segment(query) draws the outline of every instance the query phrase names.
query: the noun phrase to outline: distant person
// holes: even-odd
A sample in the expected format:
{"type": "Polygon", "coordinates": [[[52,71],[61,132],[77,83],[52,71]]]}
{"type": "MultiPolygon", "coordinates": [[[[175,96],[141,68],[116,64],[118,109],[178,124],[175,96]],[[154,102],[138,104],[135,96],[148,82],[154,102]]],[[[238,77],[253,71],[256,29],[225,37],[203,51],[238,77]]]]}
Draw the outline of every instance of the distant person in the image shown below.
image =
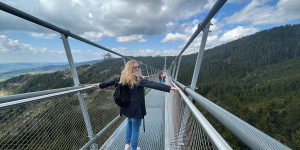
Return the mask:
{"type": "Polygon", "coordinates": [[[161,71],[158,76],[159,78],[158,83],[164,84],[163,83],[163,73],[161,71]]]}
{"type": "Polygon", "coordinates": [[[139,70],[140,66],[135,60],[129,60],[126,65],[124,69],[121,74],[121,77],[116,78],[113,80],[104,82],[98,85],[93,86],[99,88],[105,88],[114,85],[116,81],[117,83],[128,86],[128,90],[132,99],[128,106],[124,107],[121,107],[121,113],[127,117],[126,142],[124,150],[140,150],[140,147],[138,147],[139,130],[141,125],[141,121],[146,114],[145,99],[144,87],[156,89],[161,91],[170,92],[170,90],[181,90],[177,88],[147,80],[142,78],[139,74],[139,70]]]}
{"type": "Polygon", "coordinates": [[[166,75],[165,77],[166,72],[164,70],[163,77],[163,82],[165,82],[165,81],[166,75]]]}

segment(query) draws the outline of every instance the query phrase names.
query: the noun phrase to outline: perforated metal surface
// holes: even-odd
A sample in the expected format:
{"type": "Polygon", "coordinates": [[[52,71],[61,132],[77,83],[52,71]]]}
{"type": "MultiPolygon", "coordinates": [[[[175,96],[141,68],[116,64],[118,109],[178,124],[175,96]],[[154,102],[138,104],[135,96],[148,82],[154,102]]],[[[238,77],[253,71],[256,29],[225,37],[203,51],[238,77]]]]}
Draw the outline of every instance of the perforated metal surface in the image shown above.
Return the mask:
{"type": "MultiPolygon", "coordinates": [[[[164,92],[159,91],[155,90],[151,90],[151,91],[146,98],[146,107],[147,115],[145,116],[145,120],[146,132],[144,132],[142,127],[141,125],[140,132],[139,142],[138,146],[143,150],[162,150],[164,147],[163,143],[164,135],[164,128],[163,124],[164,116],[163,110],[164,112],[164,100],[165,96],[164,92]]],[[[121,125],[119,129],[121,130],[118,134],[113,137],[111,137],[112,142],[110,144],[106,143],[102,148],[103,149],[116,150],[120,149],[124,149],[125,143],[125,137],[126,123],[126,119],[125,122],[121,125]]]]}

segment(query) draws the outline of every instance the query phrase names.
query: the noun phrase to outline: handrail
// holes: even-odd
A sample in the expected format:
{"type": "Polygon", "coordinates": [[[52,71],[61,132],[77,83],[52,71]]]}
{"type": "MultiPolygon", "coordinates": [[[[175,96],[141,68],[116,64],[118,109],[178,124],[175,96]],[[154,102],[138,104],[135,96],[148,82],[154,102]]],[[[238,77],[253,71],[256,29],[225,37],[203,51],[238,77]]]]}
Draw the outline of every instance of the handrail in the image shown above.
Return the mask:
{"type": "Polygon", "coordinates": [[[60,95],[66,94],[79,91],[88,89],[93,88],[92,84],[87,86],[71,87],[58,89],[42,91],[29,93],[15,95],[2,97],[0,98],[1,102],[0,105],[0,109],[6,107],[22,104],[47,98],[60,95]]]}
{"type": "Polygon", "coordinates": [[[177,58],[181,56],[182,54],[192,42],[205,27],[216,13],[219,11],[221,7],[225,4],[227,0],[218,0],[211,9],[207,15],[202,22],[203,23],[199,23],[197,28],[196,30],[191,37],[182,50],[173,61],[172,64],[177,60],[177,58]]]}
{"type": "Polygon", "coordinates": [[[4,103],[17,100],[24,99],[28,98],[35,97],[43,95],[51,94],[53,93],[62,92],[66,91],[71,90],[82,88],[88,86],[86,85],[80,85],[82,86],[74,87],[69,87],[56,89],[40,91],[36,92],[32,92],[28,93],[20,94],[13,95],[0,97],[0,104],[3,103],[4,103]]]}
{"type": "MultiPolygon", "coordinates": [[[[75,87],[69,87],[56,89],[40,91],[36,92],[32,92],[28,93],[20,94],[13,95],[0,97],[0,108],[6,106],[10,106],[7,104],[12,104],[14,105],[32,101],[37,100],[42,98],[46,98],[43,96],[50,97],[50,95],[55,95],[56,97],[58,92],[59,93],[65,94],[86,89],[92,88],[94,84],[98,84],[100,83],[95,83],[93,84],[82,85],[75,87]],[[30,99],[32,100],[28,101],[28,99],[30,99]],[[14,102],[14,101],[18,101],[19,102],[14,102]],[[5,106],[4,104],[5,102],[5,106]],[[23,101],[25,102],[22,102],[23,101]]],[[[158,75],[156,74],[148,76],[142,76],[145,77],[150,77],[158,75]]],[[[59,94],[57,95],[62,95],[60,94],[59,94]]]]}
{"type": "MultiPolygon", "coordinates": [[[[201,126],[204,131],[207,135],[210,140],[215,147],[220,150],[230,150],[232,149],[230,146],[223,138],[215,129],[200,112],[196,107],[183,92],[184,91],[179,91],[179,93],[183,99],[183,100],[185,103],[189,108],[201,126]]],[[[174,86],[178,88],[178,86],[171,80],[170,80],[173,85],[174,86]]],[[[170,76],[167,77],[170,79],[170,76]]]]}
{"type": "Polygon", "coordinates": [[[171,80],[176,83],[177,87],[178,86],[188,94],[194,98],[199,104],[209,112],[232,132],[238,137],[248,146],[252,149],[274,149],[291,150],[290,148],[286,146],[254,127],[224,109],[197,93],[192,90],[179,82],[170,77],[171,80]]]}

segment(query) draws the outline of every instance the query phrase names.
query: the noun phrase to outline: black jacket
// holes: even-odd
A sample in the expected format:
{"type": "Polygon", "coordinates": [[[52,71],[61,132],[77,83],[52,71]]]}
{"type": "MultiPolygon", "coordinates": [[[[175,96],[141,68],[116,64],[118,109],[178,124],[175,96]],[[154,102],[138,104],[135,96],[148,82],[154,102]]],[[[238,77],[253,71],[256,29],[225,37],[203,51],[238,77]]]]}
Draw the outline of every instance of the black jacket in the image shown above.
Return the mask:
{"type": "MultiPolygon", "coordinates": [[[[132,101],[131,102],[128,106],[124,107],[121,108],[121,113],[130,118],[134,118],[141,119],[146,115],[145,98],[144,87],[146,87],[159,90],[161,91],[170,92],[171,86],[166,85],[158,83],[144,79],[141,78],[138,86],[136,86],[132,89],[128,88],[129,89],[130,97],[132,97],[132,101]],[[135,95],[134,94],[137,89],[137,91],[135,95]],[[134,97],[131,96],[134,95],[134,97]]],[[[115,85],[115,82],[119,82],[120,78],[116,78],[113,80],[104,82],[99,84],[99,87],[102,89],[110,86],[115,85]]]]}

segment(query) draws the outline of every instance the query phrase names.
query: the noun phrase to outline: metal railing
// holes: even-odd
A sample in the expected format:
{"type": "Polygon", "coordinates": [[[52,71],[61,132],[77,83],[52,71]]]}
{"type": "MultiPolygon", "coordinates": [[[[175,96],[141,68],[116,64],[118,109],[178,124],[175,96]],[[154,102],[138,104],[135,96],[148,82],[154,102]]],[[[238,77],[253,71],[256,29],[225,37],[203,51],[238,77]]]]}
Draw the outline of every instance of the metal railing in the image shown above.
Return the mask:
{"type": "Polygon", "coordinates": [[[252,149],[290,149],[290,148],[262,132],[234,115],[220,107],[204,97],[199,94],[195,92],[191,89],[185,86],[179,82],[172,79],[173,82],[179,87],[185,91],[188,95],[193,97],[196,101],[199,104],[211,114],[221,123],[224,125],[238,137],[248,146],[252,149]]]}
{"type": "MultiPolygon", "coordinates": [[[[55,93],[56,95],[51,94],[23,99],[16,101],[23,101],[14,106],[11,102],[2,103],[0,106],[0,115],[1,113],[0,124],[1,128],[0,135],[0,149],[79,149],[83,145],[89,141],[86,128],[85,127],[85,123],[77,96],[77,92],[79,92],[85,96],[86,107],[89,113],[89,117],[92,125],[93,131],[98,132],[102,130],[113,118],[119,115],[119,108],[114,103],[112,99],[112,89],[105,90],[93,89],[90,87],[83,88],[78,91],[71,90],[58,93],[55,93]]],[[[104,141],[99,141],[96,143],[101,145],[104,141]]]]}
{"type": "MultiPolygon", "coordinates": [[[[233,149],[229,145],[213,127],[199,111],[196,107],[188,98],[182,91],[172,91],[166,94],[166,103],[167,107],[166,108],[168,121],[166,129],[168,129],[168,147],[171,149],[219,149],[228,150],[233,149]],[[186,113],[190,111],[192,113],[186,113]]],[[[167,84],[177,87],[178,86],[172,82],[168,77],[167,79],[167,84]]]]}
{"type": "MultiPolygon", "coordinates": [[[[96,89],[91,85],[83,85],[80,87],[72,88],[74,87],[21,94],[11,96],[1,97],[0,112],[0,125],[1,129],[0,134],[0,149],[86,149],[95,143],[100,147],[109,138],[111,134],[125,118],[119,116],[120,109],[114,102],[113,97],[114,87],[106,89],[96,89]],[[78,92],[82,95],[85,102],[87,111],[90,119],[92,129],[96,134],[89,141],[87,130],[85,126],[85,122],[81,111],[81,107],[77,98],[78,92]]],[[[149,80],[157,80],[157,75],[144,77],[149,80]]]]}
{"type": "MultiPolygon", "coordinates": [[[[206,42],[209,30],[210,24],[211,26],[210,20],[218,11],[224,4],[227,0],[218,0],[205,18],[202,23],[199,24],[197,29],[181,51],[176,57],[173,61],[171,65],[167,70],[170,75],[173,82],[185,92],[188,94],[190,100],[194,100],[215,117],[219,121],[224,125],[246,144],[248,146],[252,149],[291,149],[286,146],[252,126],[220,107],[213,103],[209,100],[195,92],[196,85],[204,52],[206,42]],[[194,70],[190,86],[186,86],[177,81],[177,79],[181,57],[183,53],[191,43],[198,35],[203,30],[203,35],[194,70]]],[[[220,145],[221,142],[212,141],[214,139],[223,139],[218,137],[211,138],[215,135],[207,134],[217,132],[212,128],[206,128],[202,125],[201,127],[210,139],[212,144],[219,149],[229,149],[224,145],[220,145]]],[[[176,134],[186,134],[189,129],[188,127],[189,123],[186,119],[180,118],[179,121],[181,123],[180,128],[176,130],[176,134]]],[[[189,116],[191,111],[186,107],[184,111],[185,112],[181,112],[183,116],[189,116]]],[[[178,142],[185,144],[183,136],[181,136],[178,142]]],[[[200,113],[196,116],[202,116],[200,113]]],[[[182,98],[185,96],[181,94],[182,98]]]]}

